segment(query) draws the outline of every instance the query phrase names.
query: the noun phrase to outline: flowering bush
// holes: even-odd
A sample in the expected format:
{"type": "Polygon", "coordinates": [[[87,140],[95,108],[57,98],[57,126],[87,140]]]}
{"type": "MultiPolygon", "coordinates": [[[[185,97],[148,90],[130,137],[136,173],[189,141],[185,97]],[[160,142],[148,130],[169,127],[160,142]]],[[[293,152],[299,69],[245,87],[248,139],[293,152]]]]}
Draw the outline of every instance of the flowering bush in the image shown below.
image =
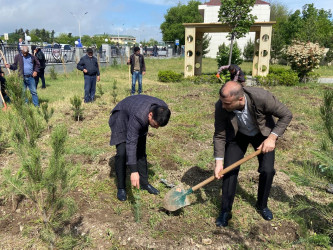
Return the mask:
{"type": "Polygon", "coordinates": [[[308,74],[314,70],[312,69],[318,68],[321,59],[324,53],[324,48],[319,46],[319,44],[317,43],[293,41],[292,45],[289,46],[286,51],[287,59],[291,65],[291,68],[297,72],[300,81],[306,81],[308,74]]]}

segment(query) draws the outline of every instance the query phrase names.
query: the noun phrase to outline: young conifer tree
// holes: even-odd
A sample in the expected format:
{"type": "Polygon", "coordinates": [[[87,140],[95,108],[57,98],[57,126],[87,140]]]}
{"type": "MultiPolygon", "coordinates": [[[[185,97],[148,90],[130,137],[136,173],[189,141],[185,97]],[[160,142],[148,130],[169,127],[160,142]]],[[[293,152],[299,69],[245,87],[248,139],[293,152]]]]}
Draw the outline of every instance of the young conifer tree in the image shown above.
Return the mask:
{"type": "Polygon", "coordinates": [[[39,140],[43,128],[35,107],[31,105],[26,105],[22,94],[22,79],[15,75],[7,78],[8,84],[8,88],[12,102],[12,111],[9,116],[11,127],[11,142],[20,161],[20,168],[16,172],[9,168],[3,171],[5,181],[4,183],[9,193],[21,195],[31,200],[41,223],[40,236],[45,241],[53,248],[56,244],[58,237],[57,232],[64,227],[65,223],[73,214],[75,210],[75,202],[70,198],[69,193],[75,186],[75,176],[77,171],[65,163],[64,159],[65,153],[65,144],[67,137],[67,131],[65,127],[56,127],[51,136],[51,156],[48,164],[42,161],[39,140]]]}

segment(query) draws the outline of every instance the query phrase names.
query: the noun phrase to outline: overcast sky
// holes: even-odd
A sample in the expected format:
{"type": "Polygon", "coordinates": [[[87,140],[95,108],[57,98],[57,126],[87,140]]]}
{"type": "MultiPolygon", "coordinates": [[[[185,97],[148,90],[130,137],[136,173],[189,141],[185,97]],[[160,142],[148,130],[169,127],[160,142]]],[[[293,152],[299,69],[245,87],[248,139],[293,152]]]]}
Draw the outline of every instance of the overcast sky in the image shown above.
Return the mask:
{"type": "MultiPolygon", "coordinates": [[[[12,32],[20,28],[26,29],[43,28],[50,31],[55,30],[56,34],[70,32],[74,35],[79,35],[78,20],[80,20],[81,30],[81,35],[85,34],[90,35],[108,33],[108,34],[133,35],[139,40],[154,38],[156,40],[161,41],[162,37],[159,27],[164,20],[164,16],[169,8],[177,5],[179,2],[186,3],[190,0],[52,0],[0,0],[0,35],[12,32]]],[[[332,9],[332,0],[273,0],[276,2],[284,4],[291,10],[301,9],[304,4],[310,3],[314,3],[316,8],[332,9]]]]}

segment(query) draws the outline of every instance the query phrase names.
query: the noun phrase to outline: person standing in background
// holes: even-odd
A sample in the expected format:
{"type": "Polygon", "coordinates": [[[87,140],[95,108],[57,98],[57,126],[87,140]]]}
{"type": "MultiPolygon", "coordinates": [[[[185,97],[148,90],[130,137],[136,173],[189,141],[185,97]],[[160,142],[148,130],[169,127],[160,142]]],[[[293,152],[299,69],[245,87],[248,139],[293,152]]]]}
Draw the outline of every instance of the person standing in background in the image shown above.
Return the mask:
{"type": "Polygon", "coordinates": [[[93,51],[90,47],[86,50],[87,54],[81,58],[78,64],[77,65],[77,69],[83,71],[84,77],[84,102],[86,103],[93,102],[95,98],[96,86],[96,81],[99,82],[100,80],[100,73],[97,58],[93,56],[93,51]]]}
{"type": "Polygon", "coordinates": [[[34,45],[32,45],[31,48],[32,51],[35,56],[38,60],[40,64],[40,70],[36,77],[35,76],[36,88],[38,87],[39,79],[40,78],[42,82],[42,88],[46,88],[44,73],[45,73],[46,62],[44,53],[42,52],[40,48],[38,48],[34,45]]]}

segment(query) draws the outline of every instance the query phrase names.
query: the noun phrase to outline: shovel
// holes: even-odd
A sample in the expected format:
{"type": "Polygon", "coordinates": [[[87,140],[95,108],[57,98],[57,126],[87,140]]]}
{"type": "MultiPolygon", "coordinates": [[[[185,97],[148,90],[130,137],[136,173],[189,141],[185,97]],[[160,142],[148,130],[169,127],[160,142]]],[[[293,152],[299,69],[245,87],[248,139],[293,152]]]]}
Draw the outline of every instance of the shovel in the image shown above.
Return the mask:
{"type": "MultiPolygon", "coordinates": [[[[193,187],[186,190],[181,186],[179,186],[175,187],[168,192],[164,198],[163,202],[164,204],[164,208],[169,211],[175,211],[185,206],[190,205],[190,204],[189,200],[187,196],[192,193],[198,189],[211,182],[215,179],[214,175],[193,187]]],[[[219,173],[220,176],[225,174],[235,168],[256,156],[260,154],[261,150],[259,149],[251,154],[236,162],[224,169],[219,173]]]]}

